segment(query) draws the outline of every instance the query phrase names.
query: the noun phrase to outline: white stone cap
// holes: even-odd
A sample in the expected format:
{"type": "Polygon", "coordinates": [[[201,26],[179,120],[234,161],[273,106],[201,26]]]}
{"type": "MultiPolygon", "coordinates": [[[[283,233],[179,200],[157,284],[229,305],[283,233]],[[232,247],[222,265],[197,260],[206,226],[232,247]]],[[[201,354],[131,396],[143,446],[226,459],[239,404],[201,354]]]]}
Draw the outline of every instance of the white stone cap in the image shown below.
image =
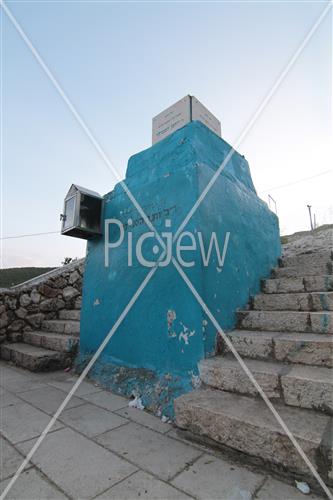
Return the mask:
{"type": "Polygon", "coordinates": [[[152,144],[155,144],[183,126],[192,121],[197,120],[201,121],[205,125],[216,134],[221,137],[221,123],[196,97],[188,95],[183,98],[154,117],[152,121],[152,144]]]}

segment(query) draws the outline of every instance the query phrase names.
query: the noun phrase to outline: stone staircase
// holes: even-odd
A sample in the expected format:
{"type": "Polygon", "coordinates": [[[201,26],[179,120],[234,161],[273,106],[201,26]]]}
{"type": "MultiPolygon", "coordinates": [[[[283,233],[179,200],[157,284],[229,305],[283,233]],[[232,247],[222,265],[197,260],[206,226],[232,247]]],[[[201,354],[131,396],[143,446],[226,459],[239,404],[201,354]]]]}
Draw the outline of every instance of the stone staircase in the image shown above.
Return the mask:
{"type": "Polygon", "coordinates": [[[19,337],[20,342],[5,343],[1,345],[1,358],[31,371],[50,371],[70,367],[78,347],[80,330],[80,309],[74,309],[72,310],[64,309],[59,312],[59,319],[47,320],[43,321],[39,331],[24,331],[19,337]]]}
{"type": "MultiPolygon", "coordinates": [[[[261,293],[252,299],[247,310],[238,312],[238,329],[228,333],[229,338],[309,458],[327,483],[331,485],[333,480],[332,465],[333,362],[333,326],[333,298],[332,253],[322,252],[295,254],[281,259],[279,266],[273,270],[271,279],[263,280],[261,293]]],[[[297,477],[305,477],[311,483],[311,474],[304,462],[233,356],[224,345],[221,354],[201,362],[199,367],[202,387],[175,400],[176,423],[189,437],[237,454],[241,453],[243,459],[262,464],[281,473],[292,474],[297,477]]]]}

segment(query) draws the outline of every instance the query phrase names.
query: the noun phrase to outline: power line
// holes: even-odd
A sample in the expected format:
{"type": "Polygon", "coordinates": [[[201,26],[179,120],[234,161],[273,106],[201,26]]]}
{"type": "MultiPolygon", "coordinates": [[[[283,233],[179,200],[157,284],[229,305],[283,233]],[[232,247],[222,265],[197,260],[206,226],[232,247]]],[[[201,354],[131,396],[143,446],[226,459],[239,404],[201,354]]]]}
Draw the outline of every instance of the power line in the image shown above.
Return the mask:
{"type": "Polygon", "coordinates": [[[304,181],[313,179],[314,178],[332,173],[331,169],[309,177],[308,177],[296,180],[292,182],[274,187],[260,191],[258,194],[259,194],[271,191],[282,188],[292,185],[297,184],[304,181]]]}
{"type": "MultiPolygon", "coordinates": [[[[329,170],[316,174],[316,175],[304,178],[282,185],[270,188],[259,192],[258,194],[271,191],[292,185],[321,176],[326,175],[330,173],[333,173],[329,170]]],[[[26,237],[30,237],[47,235],[54,234],[60,234],[59,229],[58,231],[54,231],[38,233],[32,233],[26,234],[1,237],[0,240],[16,239],[26,237]]]]}
{"type": "Polygon", "coordinates": [[[9,236],[0,238],[0,240],[16,239],[18,238],[29,237],[46,235],[53,234],[60,234],[59,230],[57,231],[52,231],[48,232],[36,233],[26,234],[9,236]]]}

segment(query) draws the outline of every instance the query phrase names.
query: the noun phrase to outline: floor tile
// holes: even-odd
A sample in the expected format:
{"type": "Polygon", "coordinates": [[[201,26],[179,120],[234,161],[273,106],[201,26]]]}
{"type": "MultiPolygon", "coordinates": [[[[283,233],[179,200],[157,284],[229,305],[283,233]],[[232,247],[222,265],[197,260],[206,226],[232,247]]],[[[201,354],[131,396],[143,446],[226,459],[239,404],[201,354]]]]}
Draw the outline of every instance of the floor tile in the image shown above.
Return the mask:
{"type": "Polygon", "coordinates": [[[138,410],[140,409],[132,408],[127,406],[127,407],[120,410],[116,412],[117,414],[130,419],[137,423],[145,426],[151,428],[151,429],[161,433],[165,433],[172,429],[172,425],[162,422],[161,419],[151,414],[146,411],[138,410]]]}
{"type": "Polygon", "coordinates": [[[262,487],[257,494],[256,498],[259,500],[282,500],[280,499],[289,500],[303,500],[306,498],[310,500],[323,500],[322,498],[312,493],[305,495],[298,490],[297,490],[296,486],[294,487],[272,478],[269,478],[262,487]]]}
{"type": "MultiPolygon", "coordinates": [[[[224,460],[220,455],[214,456],[206,452],[206,448],[191,446],[177,434],[175,429],[149,413],[128,407],[128,399],[102,390],[85,380],[78,390],[80,397],[73,397],[52,432],[48,434],[32,460],[44,473],[45,477],[30,464],[6,498],[20,500],[59,500],[67,498],[60,490],[73,499],[128,499],[143,498],[159,500],[195,498],[205,500],[250,500],[255,490],[257,500],[301,500],[305,498],[296,488],[270,477],[265,482],[260,470],[256,473],[245,467],[238,466],[224,460]],[[79,431],[64,427],[66,423],[79,431]],[[114,452],[124,457],[120,459],[114,452]],[[94,439],[87,439],[82,434],[94,439]]],[[[23,452],[27,453],[50,420],[51,416],[59,406],[78,378],[63,372],[37,374],[6,365],[0,361],[0,403],[3,434],[23,452]]],[[[7,440],[0,437],[1,492],[24,459],[7,440]]],[[[319,496],[310,493],[309,500],[320,500],[319,496]]]]}
{"type": "Polygon", "coordinates": [[[31,378],[32,373],[26,370],[12,366],[8,364],[4,364],[4,362],[0,362],[0,379],[1,385],[9,380],[14,378],[18,379],[31,378]]]}
{"type": "Polygon", "coordinates": [[[206,499],[217,500],[223,499],[234,500],[251,500],[253,494],[263,481],[264,477],[249,470],[243,467],[239,467],[228,462],[217,458],[211,455],[206,454],[185,470],[172,481],[174,485],[199,499],[206,500],[206,499]]]}
{"type": "MultiPolygon", "coordinates": [[[[48,434],[36,452],[32,460],[50,479],[69,495],[75,498],[90,498],[96,496],[136,471],[135,467],[93,442],[74,431],[67,428],[48,434]]],[[[24,452],[28,452],[33,445],[34,441],[29,441],[18,446],[24,452]]]]}
{"type": "Polygon", "coordinates": [[[91,404],[87,403],[82,406],[66,410],[60,415],[59,420],[69,425],[89,437],[93,437],[120,426],[129,422],[127,420],[115,414],[91,404]]]}
{"type": "Polygon", "coordinates": [[[39,372],[33,373],[34,377],[35,377],[40,381],[45,384],[47,384],[53,382],[65,381],[69,379],[68,378],[72,377],[71,373],[65,372],[67,371],[55,370],[57,371],[49,372],[50,371],[44,372],[39,372]]]}
{"type": "MultiPolygon", "coordinates": [[[[74,376],[70,376],[64,380],[58,380],[47,382],[51,385],[68,393],[70,391],[77,380],[78,377],[74,376]]],[[[75,392],[75,396],[80,396],[97,392],[101,391],[101,387],[95,387],[93,383],[83,380],[78,388],[75,392]]]]}
{"type": "Polygon", "coordinates": [[[15,474],[19,467],[22,463],[24,459],[18,451],[2,437],[0,435],[0,481],[1,481],[15,474]]]}
{"type": "MultiPolygon", "coordinates": [[[[23,472],[19,477],[8,493],[6,497],[7,500],[60,500],[68,498],[52,484],[51,484],[34,469],[30,469],[30,470],[23,472]]],[[[9,480],[0,483],[0,491],[2,492],[7,485],[9,480]]]]}
{"type": "Polygon", "coordinates": [[[163,479],[167,480],[185,467],[187,463],[199,456],[200,452],[189,446],[146,428],[133,423],[130,423],[125,426],[106,433],[96,439],[96,441],[101,443],[109,449],[117,452],[136,464],[163,479]]]}
{"type": "Polygon", "coordinates": [[[21,400],[11,393],[5,390],[2,390],[0,396],[0,408],[3,408],[7,406],[11,406],[17,404],[22,403],[22,400],[21,400]]]}
{"type": "MultiPolygon", "coordinates": [[[[189,439],[186,439],[186,437],[181,435],[178,431],[176,427],[174,427],[166,433],[166,437],[167,436],[178,441],[182,442],[186,444],[189,444],[189,439]]],[[[209,446],[202,444],[198,442],[191,442],[191,446],[202,451],[203,452],[211,451],[211,447],[210,449],[209,446]]]]}
{"type": "Polygon", "coordinates": [[[173,487],[155,478],[151,475],[143,471],[139,471],[108,490],[102,495],[98,496],[96,500],[108,499],[121,500],[132,500],[138,498],[152,500],[187,500],[192,498],[173,487]]]}
{"type": "MultiPolygon", "coordinates": [[[[54,414],[59,407],[63,402],[66,396],[64,392],[54,387],[48,386],[44,386],[41,388],[32,390],[20,394],[20,397],[32,405],[52,415],[54,414]]],[[[80,405],[85,402],[77,397],[72,396],[70,400],[66,406],[66,408],[71,408],[80,405]]]]}
{"type": "Polygon", "coordinates": [[[104,391],[97,392],[90,394],[82,395],[81,398],[93,404],[95,404],[101,407],[111,411],[115,411],[128,406],[128,399],[103,390],[104,391]]]}
{"type": "Polygon", "coordinates": [[[44,387],[48,387],[45,384],[35,379],[30,379],[25,377],[21,379],[19,378],[13,378],[6,381],[5,386],[8,390],[16,394],[19,394],[24,392],[27,391],[44,387]]]}
{"type": "Polygon", "coordinates": [[[10,391],[16,393],[44,386],[40,378],[36,378],[36,374],[22,369],[0,366],[0,385],[10,391]]]}
{"type": "MultiPolygon", "coordinates": [[[[26,403],[22,403],[13,406],[9,406],[2,409],[2,433],[7,439],[13,443],[17,443],[21,441],[31,439],[40,435],[50,420],[50,417],[26,403]]],[[[64,426],[56,422],[52,429],[54,430],[64,426]]]]}

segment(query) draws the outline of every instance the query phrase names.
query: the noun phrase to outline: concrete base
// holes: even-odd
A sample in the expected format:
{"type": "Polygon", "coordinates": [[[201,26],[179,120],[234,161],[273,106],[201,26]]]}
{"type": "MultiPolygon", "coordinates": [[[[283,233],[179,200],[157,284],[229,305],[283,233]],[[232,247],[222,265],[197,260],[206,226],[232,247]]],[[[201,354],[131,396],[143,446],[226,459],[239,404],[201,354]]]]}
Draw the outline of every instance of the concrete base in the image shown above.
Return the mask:
{"type": "MultiPolygon", "coordinates": [[[[173,399],[198,387],[199,382],[199,377],[191,372],[185,374],[184,372],[174,373],[160,373],[150,370],[142,368],[132,368],[115,364],[110,358],[101,355],[89,373],[89,378],[95,381],[104,388],[121,395],[128,397],[140,397],[144,406],[155,414],[162,414],[174,420],[174,414],[173,399]]],[[[82,355],[77,358],[75,366],[76,372],[80,373],[91,357],[82,355]]]]}
{"type": "MultiPolygon", "coordinates": [[[[276,500],[280,498],[304,499],[303,495],[290,483],[278,481],[262,467],[243,466],[238,457],[233,457],[213,451],[209,451],[201,445],[185,442],[170,425],[144,411],[128,408],[128,400],[102,390],[85,380],[41,445],[9,493],[8,498],[37,500],[74,498],[115,500],[141,498],[148,500],[205,500],[209,498],[219,498],[250,499],[255,494],[259,500],[276,500]]],[[[0,488],[2,492],[49,421],[55,410],[55,404],[59,406],[75,382],[77,378],[63,372],[33,374],[25,370],[10,367],[4,362],[0,362],[1,379],[2,434],[0,438],[2,469],[0,488]]],[[[307,498],[311,500],[321,500],[312,493],[307,498]]]]}

